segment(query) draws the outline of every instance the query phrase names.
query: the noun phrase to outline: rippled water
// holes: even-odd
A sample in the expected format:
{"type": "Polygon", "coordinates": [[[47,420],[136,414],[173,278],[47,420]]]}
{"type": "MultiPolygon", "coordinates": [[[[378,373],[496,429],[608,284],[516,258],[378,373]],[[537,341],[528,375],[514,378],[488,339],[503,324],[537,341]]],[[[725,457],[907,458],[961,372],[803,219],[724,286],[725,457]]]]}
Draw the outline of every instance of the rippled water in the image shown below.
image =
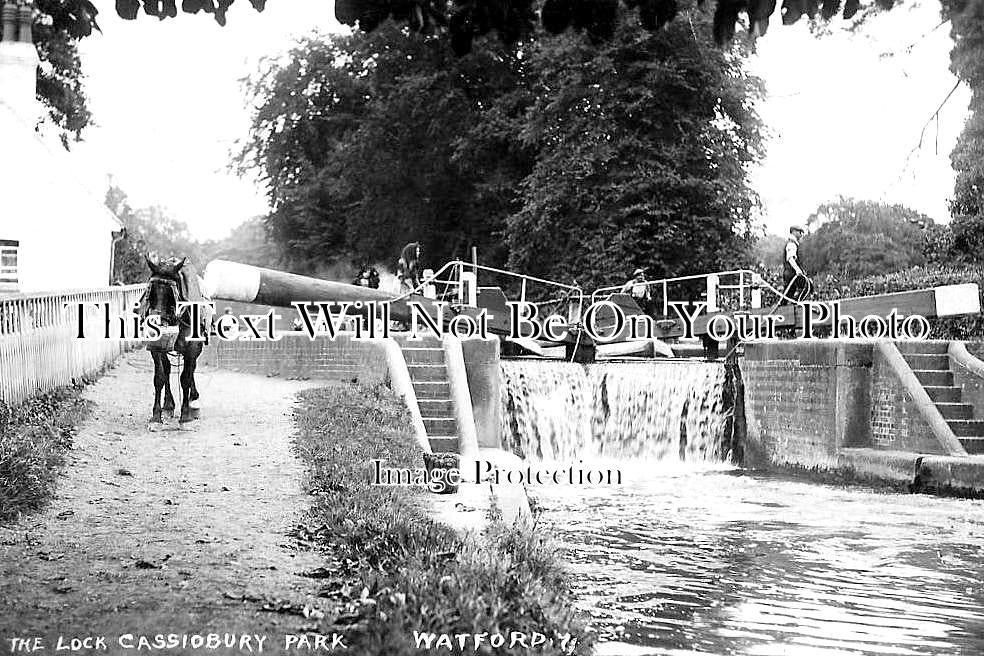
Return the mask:
{"type": "Polygon", "coordinates": [[[694,653],[809,656],[815,654],[984,654],[984,502],[899,494],[750,475],[727,466],[723,367],[714,364],[678,362],[589,365],[535,362],[503,362],[503,441],[529,458],[559,460],[565,465],[581,458],[589,469],[621,467],[623,485],[603,487],[536,487],[530,491],[545,510],[541,520],[560,542],[574,575],[578,605],[591,614],[603,641],[597,653],[617,655],[694,653]]]}
{"type": "Polygon", "coordinates": [[[772,655],[829,654],[984,654],[984,502],[896,494],[747,475],[740,472],[639,464],[624,470],[626,484],[616,487],[576,488],[539,487],[531,491],[545,510],[542,520],[562,545],[564,558],[574,570],[578,605],[590,613],[604,641],[597,653],[618,655],[703,653],[772,655]]]}

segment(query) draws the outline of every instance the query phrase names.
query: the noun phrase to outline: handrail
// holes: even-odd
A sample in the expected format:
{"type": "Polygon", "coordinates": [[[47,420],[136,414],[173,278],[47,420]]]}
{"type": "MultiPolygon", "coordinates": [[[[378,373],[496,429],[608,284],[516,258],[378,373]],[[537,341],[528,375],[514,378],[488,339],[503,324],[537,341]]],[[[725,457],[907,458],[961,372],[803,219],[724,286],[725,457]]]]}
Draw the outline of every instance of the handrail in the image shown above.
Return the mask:
{"type": "Polygon", "coordinates": [[[448,295],[448,287],[461,287],[460,273],[467,269],[474,271],[484,271],[517,278],[523,282],[524,296],[527,282],[535,282],[567,290],[567,294],[555,300],[538,302],[534,305],[541,305],[553,302],[562,302],[576,296],[578,309],[576,315],[580,317],[583,307],[584,293],[582,288],[578,285],[572,285],[556,281],[518,273],[475,263],[466,262],[456,259],[446,263],[411,290],[395,297],[393,301],[405,300],[414,294],[422,293],[425,287],[436,282],[445,284],[446,288],[439,296],[444,297],[448,295]],[[439,276],[450,269],[457,269],[459,273],[459,280],[442,280],[439,276]]]}
{"type": "MultiPolygon", "coordinates": [[[[747,269],[732,270],[702,274],[698,274],[640,282],[635,284],[649,286],[666,285],[691,280],[695,280],[708,277],[712,275],[723,276],[739,274],[750,274],[753,278],[753,283],[747,286],[754,286],[755,276],[764,281],[764,279],[757,272],[747,269]]],[[[621,290],[627,283],[599,288],[592,295],[593,302],[599,295],[608,294],[621,290]]]]}
{"type": "MultiPolygon", "coordinates": [[[[663,315],[668,314],[668,306],[667,289],[669,285],[692,280],[705,279],[711,276],[721,277],[739,275],[739,281],[738,285],[717,285],[717,289],[736,289],[742,292],[745,288],[752,289],[764,289],[774,294],[779,300],[778,304],[784,301],[794,305],[802,305],[803,301],[788,296],[773,285],[758,272],[748,269],[732,270],[702,274],[698,274],[633,283],[631,286],[662,287],[663,295],[663,315]],[[747,274],[750,278],[750,282],[746,284],[742,281],[747,274]]],[[[592,302],[596,302],[600,296],[608,295],[619,292],[631,282],[599,288],[592,293],[591,298],[592,302]]]]}

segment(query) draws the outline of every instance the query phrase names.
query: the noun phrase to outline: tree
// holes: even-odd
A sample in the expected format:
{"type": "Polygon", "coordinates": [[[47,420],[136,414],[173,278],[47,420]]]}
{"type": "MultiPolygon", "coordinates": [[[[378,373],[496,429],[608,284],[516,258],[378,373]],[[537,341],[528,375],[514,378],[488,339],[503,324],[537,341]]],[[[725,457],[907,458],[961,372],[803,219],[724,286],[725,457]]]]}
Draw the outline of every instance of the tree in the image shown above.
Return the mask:
{"type": "Polygon", "coordinates": [[[223,239],[210,241],[201,245],[205,260],[224,259],[240,263],[269,268],[281,267],[282,255],[279,248],[268,238],[262,217],[253,217],[234,228],[230,235],[223,239]]]}
{"type": "Polygon", "coordinates": [[[266,221],[274,239],[284,248],[291,270],[310,273],[333,258],[394,262],[401,247],[409,241],[422,241],[427,262],[465,255],[468,245],[478,246],[495,260],[496,232],[513,203],[515,187],[530,165],[512,138],[510,118],[523,107],[520,65],[514,51],[492,48],[468,58],[455,58],[436,37],[408,38],[393,24],[367,35],[359,33],[326,41],[310,38],[292,51],[285,67],[272,62],[248,86],[257,109],[248,141],[239,159],[241,166],[261,170],[273,211],[266,221]]]}
{"type": "Polygon", "coordinates": [[[871,201],[840,198],[836,201],[819,206],[808,220],[809,234],[803,239],[800,257],[804,266],[811,276],[821,278],[828,275],[843,282],[867,276],[890,273],[926,264],[925,249],[929,233],[935,225],[929,217],[907,207],[871,201]]]}
{"type": "Polygon", "coordinates": [[[91,121],[82,79],[82,68],[77,49],[77,41],[99,29],[95,19],[99,11],[87,0],[35,0],[36,11],[33,26],[33,37],[42,65],[38,70],[37,83],[37,97],[45,104],[53,121],[61,130],[62,143],[67,147],[69,138],[80,139],[82,131],[91,121]]]}
{"type": "Polygon", "coordinates": [[[633,22],[622,22],[611,42],[598,50],[573,37],[509,48],[493,44],[457,59],[434,37],[409,38],[394,26],[324,41],[310,40],[291,53],[286,66],[271,65],[250,86],[258,110],[240,163],[262,170],[274,209],[267,221],[274,237],[294,259],[293,270],[310,270],[330,257],[359,256],[391,262],[405,241],[422,240],[428,261],[434,265],[479,247],[483,261],[567,281],[577,274],[581,283],[610,283],[636,264],[650,264],[655,275],[707,270],[744,255],[749,213],[756,200],[746,183],[745,166],[758,157],[758,122],[751,107],[759,85],[743,73],[738,56],[695,39],[686,22],[654,35],[633,22]]]}
{"type": "Polygon", "coordinates": [[[971,0],[944,0],[944,17],[951,19],[951,32],[955,43],[951,56],[951,70],[962,80],[968,83],[972,91],[970,114],[951,156],[952,165],[956,173],[954,196],[950,207],[953,218],[951,229],[953,241],[953,255],[958,259],[975,263],[984,262],[984,12],[982,3],[971,0]]]}
{"type": "MultiPolygon", "coordinates": [[[[641,25],[651,31],[659,30],[679,15],[694,8],[690,3],[683,6],[676,0],[593,0],[544,0],[540,8],[531,0],[335,0],[335,16],[342,23],[371,32],[390,19],[413,32],[424,34],[445,33],[455,53],[468,54],[473,40],[494,31],[506,45],[536,33],[538,22],[547,33],[560,34],[570,29],[585,33],[595,43],[613,36],[622,14],[635,13],[641,25]],[[541,9],[538,21],[536,8],[541,9]]],[[[751,35],[765,34],[776,7],[776,0],[716,0],[713,13],[713,36],[718,43],[725,43],[734,37],[739,22],[745,22],[751,35]]],[[[895,0],[876,0],[863,7],[860,0],[845,0],[843,7],[840,0],[784,0],[781,8],[782,22],[787,25],[797,22],[804,16],[828,20],[840,13],[846,19],[863,16],[875,10],[892,8],[895,0]]],[[[141,13],[162,19],[177,17],[177,0],[116,0],[116,9],[121,18],[133,20],[141,13]]],[[[218,23],[225,26],[227,13],[235,0],[182,0],[181,9],[187,13],[212,15],[218,23]]],[[[267,0],[249,0],[255,10],[262,11],[267,0]]],[[[703,0],[696,0],[697,7],[702,8],[703,0]]]]}
{"type": "Polygon", "coordinates": [[[155,206],[133,210],[125,193],[117,186],[111,185],[106,194],[105,204],[122,222],[126,230],[126,236],[115,245],[113,282],[131,283],[144,282],[148,279],[148,268],[144,258],[146,254],[155,253],[166,256],[172,255],[189,258],[198,268],[204,264],[202,247],[190,235],[187,225],[168,216],[162,208],[155,206]]]}
{"type": "Polygon", "coordinates": [[[773,234],[768,234],[760,237],[755,241],[752,255],[753,265],[757,266],[766,271],[775,271],[782,268],[783,262],[783,250],[788,238],[773,234]]]}
{"type": "MultiPolygon", "coordinates": [[[[575,278],[588,287],[614,283],[637,267],[647,267],[651,276],[675,276],[716,270],[745,258],[750,239],[750,213],[757,200],[747,181],[746,167],[760,156],[759,122],[752,108],[762,88],[742,70],[740,53],[722,50],[695,36],[688,21],[676,22],[657,34],[645,30],[634,20],[623,19],[611,40],[594,48],[578,38],[562,37],[536,44],[529,67],[535,99],[520,136],[537,154],[535,168],[522,184],[522,208],[508,219],[506,235],[512,269],[566,282],[575,278]]],[[[695,30],[707,27],[708,19],[699,13],[693,15],[695,30]]]]}

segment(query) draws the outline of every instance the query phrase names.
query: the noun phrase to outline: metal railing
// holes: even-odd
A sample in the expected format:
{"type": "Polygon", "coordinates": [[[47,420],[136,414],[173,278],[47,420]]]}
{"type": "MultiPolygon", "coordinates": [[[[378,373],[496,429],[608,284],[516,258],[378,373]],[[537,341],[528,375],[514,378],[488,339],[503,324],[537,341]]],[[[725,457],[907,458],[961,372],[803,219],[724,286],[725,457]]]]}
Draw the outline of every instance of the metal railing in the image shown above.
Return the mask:
{"type": "Polygon", "coordinates": [[[145,285],[128,285],[96,290],[11,295],[0,297],[0,402],[16,404],[37,393],[51,390],[97,372],[138,342],[124,339],[106,339],[100,334],[77,340],[79,317],[78,305],[82,303],[85,326],[102,328],[105,322],[101,305],[108,303],[112,316],[128,316],[143,292],[145,285]]]}
{"type": "Polygon", "coordinates": [[[706,311],[736,311],[762,308],[762,292],[767,291],[774,295],[777,303],[786,302],[799,305],[800,301],[790,297],[772,285],[757,272],[749,269],[738,269],[726,271],[636,282],[631,280],[623,284],[599,288],[591,295],[592,303],[616,293],[631,293],[641,285],[647,290],[654,308],[664,316],[670,316],[671,303],[689,303],[699,296],[707,304],[706,311]],[[680,294],[679,289],[689,287],[689,292],[680,294]],[[696,292],[697,286],[702,291],[696,292]]]}
{"type": "Polygon", "coordinates": [[[474,307],[478,288],[478,272],[484,272],[516,280],[520,286],[519,300],[525,302],[530,294],[530,285],[538,285],[559,291],[557,296],[543,300],[532,302],[536,307],[555,309],[566,305],[566,316],[573,325],[579,321],[583,311],[585,294],[580,286],[514,272],[484,265],[457,260],[453,260],[446,263],[432,274],[422,279],[421,283],[411,291],[403,293],[394,300],[404,300],[412,294],[421,294],[450,302],[453,307],[474,307]]]}

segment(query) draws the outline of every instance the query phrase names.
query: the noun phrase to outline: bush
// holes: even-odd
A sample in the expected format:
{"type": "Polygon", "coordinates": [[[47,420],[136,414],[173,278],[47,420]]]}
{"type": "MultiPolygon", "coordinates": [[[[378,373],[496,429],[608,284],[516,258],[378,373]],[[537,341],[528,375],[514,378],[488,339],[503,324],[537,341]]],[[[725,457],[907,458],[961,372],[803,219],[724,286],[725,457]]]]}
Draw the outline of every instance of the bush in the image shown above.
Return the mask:
{"type": "Polygon", "coordinates": [[[58,471],[64,460],[64,452],[70,448],[79,423],[87,413],[89,404],[81,398],[82,384],[38,395],[17,406],[8,406],[0,401],[0,521],[10,521],[23,513],[41,508],[53,492],[58,471]]]}
{"type": "MultiPolygon", "coordinates": [[[[816,298],[823,300],[872,295],[967,283],[976,283],[979,287],[979,294],[984,280],[984,268],[976,266],[935,266],[931,267],[917,267],[889,274],[861,278],[853,281],[841,282],[833,279],[817,280],[816,298]]],[[[984,338],[984,318],[980,314],[970,316],[946,318],[930,318],[932,328],[931,339],[950,339],[971,340],[984,338]]]]}
{"type": "Polygon", "coordinates": [[[952,237],[952,253],[962,261],[974,264],[981,264],[984,260],[984,216],[973,214],[975,215],[960,215],[955,217],[950,225],[952,237]]]}
{"type": "MultiPolygon", "coordinates": [[[[579,654],[590,647],[574,615],[566,577],[552,548],[542,536],[494,521],[481,539],[464,540],[449,527],[434,522],[421,508],[422,488],[370,486],[370,460],[381,459],[387,467],[422,468],[422,455],[411,436],[409,421],[401,402],[384,387],[337,386],[303,393],[296,417],[298,433],[294,444],[309,468],[308,488],[317,498],[307,523],[298,529],[298,537],[331,548],[335,570],[324,594],[344,604],[338,616],[325,618],[320,632],[344,631],[356,653],[393,655],[419,653],[413,641],[413,631],[436,633],[538,632],[552,638],[569,634],[577,639],[579,654]]],[[[530,650],[519,645],[492,650],[498,654],[526,654],[530,650]]],[[[563,654],[557,643],[535,650],[541,654],[563,654]]]]}

